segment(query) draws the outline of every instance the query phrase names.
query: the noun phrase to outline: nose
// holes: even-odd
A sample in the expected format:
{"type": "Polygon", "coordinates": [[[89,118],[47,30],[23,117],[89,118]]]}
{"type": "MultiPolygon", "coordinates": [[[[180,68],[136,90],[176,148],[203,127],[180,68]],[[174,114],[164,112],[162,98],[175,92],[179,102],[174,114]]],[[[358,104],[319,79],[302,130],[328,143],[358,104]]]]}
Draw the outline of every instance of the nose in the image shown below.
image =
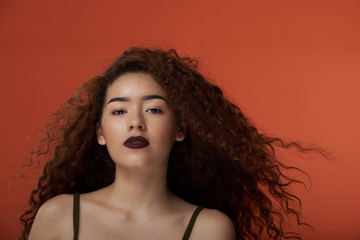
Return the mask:
{"type": "Polygon", "coordinates": [[[128,130],[142,130],[142,131],[146,130],[146,127],[144,119],[141,113],[136,113],[135,111],[132,115],[130,120],[129,121],[128,130]]]}

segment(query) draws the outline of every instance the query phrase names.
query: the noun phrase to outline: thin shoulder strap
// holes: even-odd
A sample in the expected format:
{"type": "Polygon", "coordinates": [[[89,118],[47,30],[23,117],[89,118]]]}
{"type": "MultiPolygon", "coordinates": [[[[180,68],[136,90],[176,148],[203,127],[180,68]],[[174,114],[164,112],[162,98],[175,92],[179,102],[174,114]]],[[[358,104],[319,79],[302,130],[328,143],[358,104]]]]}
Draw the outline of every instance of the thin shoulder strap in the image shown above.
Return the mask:
{"type": "Polygon", "coordinates": [[[79,220],[79,209],[80,201],[79,203],[80,198],[80,194],[79,193],[75,193],[74,195],[73,210],[73,222],[74,238],[72,239],[77,240],[78,238],[79,220]]]}
{"type": "Polygon", "coordinates": [[[183,240],[188,240],[193,228],[193,227],[198,215],[204,207],[200,206],[198,206],[194,212],[190,220],[186,230],[182,239],[183,240]]]}

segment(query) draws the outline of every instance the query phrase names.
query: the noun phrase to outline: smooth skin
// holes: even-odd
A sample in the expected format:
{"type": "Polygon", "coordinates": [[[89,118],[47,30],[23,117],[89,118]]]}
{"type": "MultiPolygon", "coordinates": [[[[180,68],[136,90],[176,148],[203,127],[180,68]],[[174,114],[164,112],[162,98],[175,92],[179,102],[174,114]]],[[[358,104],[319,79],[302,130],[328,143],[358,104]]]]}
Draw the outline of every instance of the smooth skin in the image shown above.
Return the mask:
{"type": "MultiPolygon", "coordinates": [[[[174,142],[184,140],[185,133],[178,129],[174,113],[168,104],[166,93],[156,81],[149,75],[145,73],[129,73],[121,76],[108,88],[102,116],[97,132],[99,144],[107,146],[110,155],[116,165],[115,182],[107,187],[93,192],[80,195],[80,217],[79,240],[93,240],[97,239],[116,240],[181,240],[190,219],[196,207],[173,194],[168,190],[166,176],[169,153],[174,142]],[[150,143],[147,147],[139,149],[126,148],[123,144],[130,136],[144,136],[150,143]]],[[[38,211],[30,233],[29,240],[73,240],[73,195],[62,194],[47,201],[38,211]]],[[[189,239],[194,240],[235,240],[235,233],[233,223],[226,215],[217,210],[205,209],[198,216],[189,239]]]]}

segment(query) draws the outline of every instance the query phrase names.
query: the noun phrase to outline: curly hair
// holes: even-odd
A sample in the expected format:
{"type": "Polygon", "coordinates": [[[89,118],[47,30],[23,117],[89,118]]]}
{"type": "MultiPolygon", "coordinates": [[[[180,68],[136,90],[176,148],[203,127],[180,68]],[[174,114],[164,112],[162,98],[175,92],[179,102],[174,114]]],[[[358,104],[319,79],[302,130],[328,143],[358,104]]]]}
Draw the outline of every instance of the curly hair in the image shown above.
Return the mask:
{"type": "Polygon", "coordinates": [[[20,235],[21,240],[27,239],[36,214],[42,204],[54,196],[64,193],[85,193],[100,189],[109,185],[115,180],[115,166],[105,147],[98,144],[96,133],[97,125],[100,121],[107,88],[122,74],[133,72],[142,72],[150,74],[155,80],[168,93],[170,106],[174,109],[179,127],[187,133],[183,142],[175,142],[170,153],[167,178],[168,186],[172,192],[190,203],[220,210],[232,219],[236,232],[236,239],[275,239],[290,238],[301,239],[300,234],[283,230],[283,220],[286,215],[295,216],[298,225],[308,225],[301,222],[299,209],[301,202],[299,198],[288,191],[290,183],[301,182],[285,174],[287,169],[299,169],[287,166],[278,160],[275,154],[275,146],[283,148],[295,147],[301,151],[308,151],[295,142],[286,143],[279,139],[260,134],[250,120],[245,117],[239,108],[223,96],[221,89],[208,81],[197,71],[198,61],[187,57],[179,57],[174,49],[166,51],[143,48],[129,48],[102,76],[98,76],[83,84],[74,96],[67,101],[64,106],[51,117],[46,128],[46,135],[35,152],[31,153],[30,161],[47,159],[36,189],[32,191],[29,200],[29,209],[21,215],[20,220],[24,227],[20,235]]]}

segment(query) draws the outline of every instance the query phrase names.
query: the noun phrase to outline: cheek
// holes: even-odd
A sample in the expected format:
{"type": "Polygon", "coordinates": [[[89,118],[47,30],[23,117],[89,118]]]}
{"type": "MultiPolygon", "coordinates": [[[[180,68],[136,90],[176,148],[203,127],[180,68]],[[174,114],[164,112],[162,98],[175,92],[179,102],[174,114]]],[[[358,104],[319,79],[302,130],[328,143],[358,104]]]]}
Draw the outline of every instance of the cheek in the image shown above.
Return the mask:
{"type": "Polygon", "coordinates": [[[157,134],[159,138],[160,138],[164,141],[168,141],[171,145],[175,139],[176,133],[177,133],[177,129],[176,125],[174,121],[162,121],[157,124],[157,129],[155,134],[157,134]]]}
{"type": "Polygon", "coordinates": [[[120,119],[110,120],[105,118],[102,124],[103,135],[108,144],[110,144],[113,142],[119,141],[119,138],[124,135],[124,124],[120,119]]]}

